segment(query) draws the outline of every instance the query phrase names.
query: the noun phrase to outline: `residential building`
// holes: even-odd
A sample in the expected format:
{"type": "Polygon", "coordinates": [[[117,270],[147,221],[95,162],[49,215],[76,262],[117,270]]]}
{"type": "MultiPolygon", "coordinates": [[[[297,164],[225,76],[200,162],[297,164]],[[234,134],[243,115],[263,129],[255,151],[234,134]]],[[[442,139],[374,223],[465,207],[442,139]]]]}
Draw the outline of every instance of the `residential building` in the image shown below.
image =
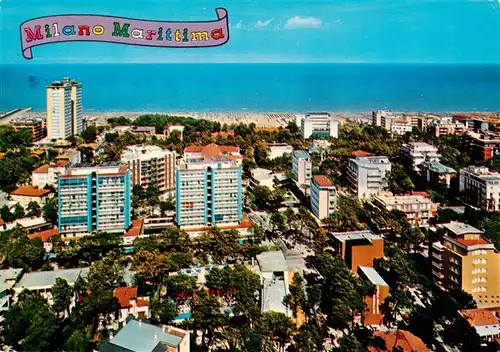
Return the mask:
{"type": "Polygon", "coordinates": [[[268,145],[268,154],[267,158],[271,160],[279,157],[283,157],[286,154],[291,155],[294,151],[293,147],[285,143],[274,143],[268,145]]]}
{"type": "Polygon", "coordinates": [[[318,153],[322,155],[323,154],[330,148],[331,144],[331,142],[327,140],[314,140],[313,139],[312,144],[308,149],[308,152],[311,153],[318,153]]]}
{"type": "Polygon", "coordinates": [[[280,183],[286,180],[286,176],[282,173],[275,173],[271,170],[266,169],[262,168],[256,168],[251,170],[250,185],[251,187],[260,186],[264,186],[269,188],[270,190],[274,190],[275,182],[279,182],[280,183]]]}
{"type": "Polygon", "coordinates": [[[431,201],[431,199],[425,196],[416,194],[410,195],[405,195],[397,196],[381,194],[374,197],[372,204],[379,208],[387,211],[398,210],[404,212],[407,220],[412,226],[416,226],[423,227],[428,226],[428,220],[436,215],[438,204],[431,201]]]}
{"type": "Polygon", "coordinates": [[[166,326],[160,327],[143,322],[140,320],[131,319],[126,324],[115,336],[110,336],[109,340],[102,343],[99,348],[100,352],[168,352],[190,352],[190,332],[174,327],[166,326]]]}
{"type": "Polygon", "coordinates": [[[438,162],[431,162],[426,166],[427,174],[427,183],[433,186],[437,186],[441,184],[445,184],[448,188],[452,178],[456,177],[457,172],[452,168],[442,164],[438,162]]]}
{"type": "Polygon", "coordinates": [[[126,318],[130,315],[138,319],[145,319],[149,318],[149,301],[145,299],[138,297],[138,290],[137,285],[133,287],[121,287],[113,289],[113,296],[117,298],[120,309],[117,317],[113,324],[113,328],[116,329],[123,327],[125,324],[126,318]]]}
{"type": "Polygon", "coordinates": [[[21,227],[27,234],[31,234],[51,228],[53,225],[49,222],[42,216],[33,218],[27,217],[17,219],[9,223],[3,224],[3,230],[10,230],[16,227],[21,227]]]}
{"type": "Polygon", "coordinates": [[[51,240],[50,239],[55,236],[59,235],[59,232],[56,226],[55,228],[51,228],[41,231],[30,234],[28,237],[30,240],[33,239],[38,238],[42,241],[44,248],[47,253],[51,252],[53,249],[53,244],[51,240]]]}
{"type": "Polygon", "coordinates": [[[473,328],[480,337],[483,343],[488,343],[493,342],[500,337],[500,308],[492,309],[479,308],[477,309],[473,309],[459,310],[460,316],[473,328]]]}
{"type": "Polygon", "coordinates": [[[380,309],[380,307],[385,301],[389,294],[389,286],[376,270],[372,267],[364,266],[359,266],[357,273],[358,277],[369,282],[374,288],[373,293],[364,297],[363,300],[366,305],[366,307],[362,315],[362,320],[365,325],[379,325],[382,323],[383,315],[380,309]]]}
{"type": "Polygon", "coordinates": [[[488,212],[500,210],[500,173],[490,170],[486,167],[482,166],[469,166],[459,170],[459,190],[463,197],[464,201],[471,205],[476,206],[488,212]]]}
{"type": "Polygon", "coordinates": [[[62,80],[53,82],[47,86],[47,134],[49,139],[64,139],[73,135],[80,134],[83,129],[83,123],[82,116],[83,112],[82,101],[82,83],[67,78],[62,80]]]}
{"type": "Polygon", "coordinates": [[[387,177],[391,170],[391,163],[387,157],[383,156],[369,156],[367,157],[357,157],[353,159],[348,159],[347,166],[347,177],[351,191],[355,193],[358,198],[366,199],[378,194],[387,187],[387,177]]]}
{"type": "Polygon", "coordinates": [[[34,142],[43,139],[46,135],[45,121],[41,118],[24,118],[24,119],[12,121],[10,125],[17,131],[24,130],[30,130],[32,135],[32,139],[34,142]]]}
{"type": "Polygon", "coordinates": [[[408,132],[412,132],[413,128],[411,121],[398,119],[393,119],[391,123],[390,131],[394,134],[400,135],[404,135],[408,132]]]}
{"type": "Polygon", "coordinates": [[[180,134],[180,139],[182,142],[183,138],[183,134],[185,127],[182,125],[171,125],[166,128],[166,132],[167,136],[170,136],[174,131],[178,131],[180,134]]]}
{"type": "Polygon", "coordinates": [[[64,164],[66,161],[66,163],[77,164],[82,162],[81,156],[81,152],[77,150],[66,150],[65,152],[61,153],[55,157],[55,162],[58,163],[64,164]]]}
{"type": "Polygon", "coordinates": [[[305,115],[298,118],[298,125],[301,134],[304,139],[315,138],[327,137],[338,138],[339,121],[331,117],[329,113],[309,113],[305,115]]]}
{"type": "Polygon", "coordinates": [[[500,254],[491,242],[483,237],[483,231],[461,222],[451,222],[437,226],[444,231],[442,242],[433,246],[432,261],[433,274],[437,281],[447,288],[459,288],[472,295],[479,307],[489,307],[500,306],[500,254]]]}
{"type": "Polygon", "coordinates": [[[45,201],[49,196],[52,192],[51,190],[37,187],[38,186],[26,185],[18,188],[11,192],[10,195],[12,200],[19,202],[19,204],[25,208],[27,207],[29,203],[33,201],[39,204],[39,205],[43,205],[45,201]]]}
{"type": "Polygon", "coordinates": [[[310,155],[306,151],[302,150],[295,150],[292,154],[292,170],[294,178],[298,185],[310,185],[311,181],[312,173],[312,161],[310,155]]]}
{"type": "Polygon", "coordinates": [[[130,172],[126,167],[116,162],[109,162],[98,165],[84,164],[75,164],[62,175],[58,176],[58,229],[62,237],[79,236],[94,232],[124,232],[131,224],[131,194],[132,188],[130,172]]]}
{"type": "Polygon", "coordinates": [[[126,131],[135,135],[154,136],[156,135],[156,128],[153,126],[134,126],[126,129],[126,131]]]}
{"type": "Polygon", "coordinates": [[[463,134],[468,128],[462,123],[453,121],[453,117],[442,117],[444,118],[434,119],[429,126],[432,133],[436,138],[442,135],[457,134],[463,134]]]}
{"type": "MultiPolygon", "coordinates": [[[[11,304],[11,290],[21,276],[23,269],[17,268],[13,268],[7,269],[0,270],[0,313],[8,310],[11,304]]],[[[3,317],[0,315],[0,324],[3,320],[3,317]]]]}
{"type": "Polygon", "coordinates": [[[372,113],[372,125],[379,126],[394,134],[403,135],[407,132],[411,132],[414,128],[418,128],[425,130],[432,120],[438,116],[418,113],[416,114],[394,113],[389,110],[379,110],[372,113]]]}
{"type": "Polygon", "coordinates": [[[383,128],[388,131],[391,129],[392,120],[394,117],[391,111],[387,110],[378,110],[372,112],[372,124],[376,126],[379,126],[383,128]]]}
{"type": "Polygon", "coordinates": [[[399,351],[406,352],[428,352],[429,350],[425,344],[421,339],[410,332],[405,330],[398,329],[394,331],[374,331],[373,334],[374,337],[378,337],[384,340],[387,349],[379,347],[375,347],[371,346],[368,348],[369,352],[399,351]]]}
{"type": "Polygon", "coordinates": [[[212,144],[204,147],[186,147],[184,153],[184,161],[176,168],[176,224],[182,228],[201,228],[214,225],[237,225],[242,219],[242,196],[241,157],[238,147],[223,147],[212,144]]]}
{"type": "Polygon", "coordinates": [[[337,204],[337,194],[336,189],[331,180],[327,176],[321,175],[317,175],[312,177],[311,182],[310,192],[311,198],[311,208],[313,213],[317,218],[321,220],[326,218],[336,210],[337,204]]]}
{"type": "Polygon", "coordinates": [[[490,159],[500,158],[500,133],[483,130],[479,130],[478,132],[468,131],[464,133],[462,137],[463,147],[472,160],[480,160],[485,161],[490,159]]]}
{"type": "Polygon", "coordinates": [[[402,152],[404,157],[407,161],[409,166],[412,170],[416,171],[420,171],[420,165],[424,164],[424,162],[430,163],[433,162],[439,162],[441,157],[442,156],[438,153],[438,149],[432,145],[422,142],[410,142],[403,145],[402,152]]]}
{"type": "Polygon", "coordinates": [[[343,258],[349,268],[353,273],[357,273],[360,266],[369,267],[373,267],[373,263],[375,259],[383,258],[384,254],[384,240],[380,235],[376,234],[369,230],[362,230],[364,231],[341,232],[333,233],[331,234],[334,240],[334,244],[333,246],[335,253],[343,258]]]}
{"type": "Polygon", "coordinates": [[[130,168],[133,185],[140,185],[144,187],[153,186],[162,192],[174,190],[175,184],[175,174],[176,160],[177,156],[175,151],[166,150],[157,146],[147,145],[136,145],[127,147],[120,160],[130,168]]]}
{"type": "Polygon", "coordinates": [[[57,160],[56,162],[49,164],[45,164],[39,167],[32,172],[32,185],[36,187],[42,188],[47,185],[57,187],[57,177],[66,171],[69,165],[69,161],[63,160],[57,160]]]}
{"type": "MultiPolygon", "coordinates": [[[[14,294],[14,300],[17,300],[18,295],[24,290],[27,290],[35,293],[39,293],[43,298],[47,299],[48,303],[51,305],[53,304],[52,297],[52,288],[58,278],[65,279],[70,286],[74,285],[78,278],[82,277],[85,278],[88,274],[90,268],[86,267],[84,268],[66,269],[47,271],[42,271],[25,273],[17,283],[13,286],[14,294]]],[[[73,299],[72,306],[74,303],[73,299]]]]}

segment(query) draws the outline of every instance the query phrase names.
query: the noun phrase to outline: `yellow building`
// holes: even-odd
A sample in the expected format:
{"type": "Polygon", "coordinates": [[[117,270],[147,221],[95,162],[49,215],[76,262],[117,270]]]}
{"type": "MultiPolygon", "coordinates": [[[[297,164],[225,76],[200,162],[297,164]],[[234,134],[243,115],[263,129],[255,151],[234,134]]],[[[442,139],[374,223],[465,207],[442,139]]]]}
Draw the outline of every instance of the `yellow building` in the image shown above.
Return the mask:
{"type": "Polygon", "coordinates": [[[451,288],[455,287],[460,288],[473,296],[479,307],[491,307],[500,306],[500,254],[495,248],[493,244],[482,236],[483,232],[469,225],[459,222],[453,222],[445,224],[438,225],[444,232],[442,243],[433,244],[432,263],[434,276],[442,283],[444,287],[451,288]]]}
{"type": "Polygon", "coordinates": [[[65,77],[62,81],[53,81],[47,88],[47,135],[49,139],[64,139],[70,136],[81,133],[83,129],[82,114],[82,85],[78,82],[65,77]]]}

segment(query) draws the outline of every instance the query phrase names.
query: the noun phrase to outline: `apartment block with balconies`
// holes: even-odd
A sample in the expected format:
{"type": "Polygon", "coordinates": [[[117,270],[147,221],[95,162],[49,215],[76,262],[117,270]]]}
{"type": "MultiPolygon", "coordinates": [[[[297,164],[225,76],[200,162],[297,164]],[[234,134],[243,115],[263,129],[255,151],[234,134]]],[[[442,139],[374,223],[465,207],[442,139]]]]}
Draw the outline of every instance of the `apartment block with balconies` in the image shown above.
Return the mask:
{"type": "Polygon", "coordinates": [[[131,192],[130,171],[124,166],[115,162],[96,165],[86,164],[76,164],[58,177],[58,229],[63,238],[82,236],[94,232],[124,232],[131,224],[131,192]]]}
{"type": "Polygon", "coordinates": [[[378,194],[387,186],[387,177],[391,170],[391,164],[388,158],[384,156],[371,156],[369,157],[357,157],[353,159],[348,159],[347,166],[347,178],[349,182],[350,190],[359,198],[366,199],[378,194]]]}
{"type": "Polygon", "coordinates": [[[397,196],[381,194],[382,195],[375,196],[372,203],[377,207],[388,211],[397,210],[404,212],[406,218],[410,225],[422,227],[428,226],[429,219],[437,214],[437,208],[438,204],[433,202],[428,198],[421,195],[407,195],[397,196]]]}

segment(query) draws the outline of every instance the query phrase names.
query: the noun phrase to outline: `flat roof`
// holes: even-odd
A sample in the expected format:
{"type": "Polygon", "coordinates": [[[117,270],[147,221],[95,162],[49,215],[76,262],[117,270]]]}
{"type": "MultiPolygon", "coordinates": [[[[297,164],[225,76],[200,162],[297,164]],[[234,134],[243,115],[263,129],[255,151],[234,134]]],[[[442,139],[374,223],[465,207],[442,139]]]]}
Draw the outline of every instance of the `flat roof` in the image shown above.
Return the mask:
{"type": "Polygon", "coordinates": [[[484,232],[472,226],[465,223],[454,221],[453,222],[442,224],[442,226],[457,235],[468,234],[481,234],[484,232]]]}
{"type": "Polygon", "coordinates": [[[373,233],[371,230],[365,230],[361,231],[343,232],[332,233],[333,237],[340,241],[340,242],[344,242],[352,240],[366,239],[371,241],[372,240],[376,240],[381,239],[381,236],[373,233]]]}
{"type": "Polygon", "coordinates": [[[287,271],[288,269],[287,264],[282,251],[267,251],[260,254],[256,256],[261,272],[272,272],[287,271]]]}
{"type": "Polygon", "coordinates": [[[293,156],[297,158],[309,159],[309,157],[310,157],[308,152],[304,150],[294,150],[293,152],[293,156]]]}
{"type": "Polygon", "coordinates": [[[379,286],[387,286],[388,288],[388,284],[385,281],[375,269],[371,267],[363,266],[358,266],[359,269],[366,277],[372,284],[379,286]]]}
{"type": "Polygon", "coordinates": [[[161,343],[165,343],[170,346],[178,346],[183,338],[164,332],[162,328],[157,326],[138,321],[132,318],[109,342],[110,344],[121,347],[127,350],[141,352],[152,352],[161,343]]]}
{"type": "Polygon", "coordinates": [[[66,269],[60,270],[37,272],[33,272],[24,274],[21,280],[13,287],[21,289],[26,288],[26,289],[42,287],[52,287],[55,283],[57,278],[62,278],[66,280],[68,284],[73,285],[80,276],[86,276],[89,271],[89,267],[84,268],[66,269]]]}
{"type": "Polygon", "coordinates": [[[287,293],[284,280],[271,280],[265,279],[263,285],[263,289],[262,306],[261,308],[262,312],[271,311],[280,312],[288,316],[289,315],[289,311],[285,305],[283,304],[283,300],[287,293]]]}
{"type": "Polygon", "coordinates": [[[437,173],[457,173],[455,172],[457,171],[452,168],[438,162],[431,162],[428,167],[429,169],[430,170],[437,173]]]}

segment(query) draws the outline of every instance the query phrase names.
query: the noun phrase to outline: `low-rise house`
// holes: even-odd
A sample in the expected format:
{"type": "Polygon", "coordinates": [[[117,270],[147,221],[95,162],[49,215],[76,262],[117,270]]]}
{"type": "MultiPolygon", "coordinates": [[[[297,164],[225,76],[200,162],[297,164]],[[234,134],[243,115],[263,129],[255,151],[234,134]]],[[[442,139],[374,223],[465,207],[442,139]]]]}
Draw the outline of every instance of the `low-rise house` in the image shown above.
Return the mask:
{"type": "Polygon", "coordinates": [[[38,238],[42,241],[44,248],[47,253],[51,252],[53,249],[53,245],[50,239],[55,236],[59,235],[59,232],[57,228],[53,228],[49,229],[38,232],[28,235],[29,240],[33,239],[38,238]]]}
{"type": "Polygon", "coordinates": [[[279,182],[286,180],[286,176],[282,173],[275,173],[268,169],[260,168],[256,168],[251,171],[250,184],[252,187],[259,186],[265,186],[272,190],[274,189],[275,178],[279,182]]]}
{"type": "MultiPolygon", "coordinates": [[[[15,269],[10,269],[0,270],[0,312],[6,311],[10,306],[11,300],[11,296],[10,291],[15,284],[18,280],[22,273],[22,269],[17,268],[15,269]]],[[[0,316],[0,322],[4,319],[0,316]]]]}
{"type": "Polygon", "coordinates": [[[273,144],[269,144],[268,147],[268,159],[272,160],[273,159],[280,157],[282,157],[286,154],[291,155],[294,151],[293,147],[285,143],[275,143],[273,144]]]}
{"type": "Polygon", "coordinates": [[[436,186],[443,182],[449,188],[452,177],[456,177],[457,173],[453,168],[449,167],[438,162],[431,162],[426,166],[427,172],[427,182],[432,186],[436,186]]]}
{"type": "Polygon", "coordinates": [[[143,321],[131,319],[127,323],[115,336],[111,336],[109,340],[101,344],[99,351],[104,352],[190,352],[190,335],[189,331],[183,330],[178,328],[167,326],[160,327],[142,322],[143,321]]]}
{"type": "Polygon", "coordinates": [[[149,301],[145,299],[138,297],[138,290],[137,285],[133,287],[121,287],[113,289],[113,296],[117,298],[120,308],[119,314],[112,327],[116,329],[123,326],[127,317],[131,315],[139,319],[145,319],[149,318],[149,301]]]}
{"type": "Polygon", "coordinates": [[[48,185],[52,186],[57,188],[57,177],[61,174],[63,174],[70,163],[68,160],[59,160],[54,163],[50,164],[46,164],[39,167],[32,172],[32,184],[37,187],[42,188],[48,185]]]}
{"type": "Polygon", "coordinates": [[[395,331],[375,331],[373,334],[374,337],[379,337],[383,339],[385,343],[386,349],[383,349],[376,347],[369,346],[369,352],[374,352],[395,351],[398,346],[400,351],[405,352],[428,352],[429,350],[425,344],[421,339],[410,332],[405,330],[399,329],[395,331]]]}
{"type": "Polygon", "coordinates": [[[468,322],[470,326],[474,328],[476,332],[480,337],[483,343],[493,342],[496,339],[500,338],[500,307],[495,309],[483,309],[485,308],[460,310],[459,312],[460,316],[468,322]]]}
{"type": "Polygon", "coordinates": [[[31,185],[26,185],[18,188],[10,193],[12,201],[18,201],[20,205],[26,208],[31,201],[37,202],[38,204],[43,205],[45,201],[49,196],[51,194],[51,190],[46,189],[31,185]]]}

